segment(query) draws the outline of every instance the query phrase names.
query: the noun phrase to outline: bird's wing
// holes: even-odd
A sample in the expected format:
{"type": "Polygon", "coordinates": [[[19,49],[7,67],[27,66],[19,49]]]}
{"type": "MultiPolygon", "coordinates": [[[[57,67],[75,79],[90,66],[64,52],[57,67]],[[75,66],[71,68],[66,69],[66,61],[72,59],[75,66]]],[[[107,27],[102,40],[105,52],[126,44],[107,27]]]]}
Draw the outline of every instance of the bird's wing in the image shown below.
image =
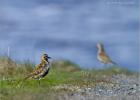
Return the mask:
{"type": "Polygon", "coordinates": [[[37,70],[41,68],[42,67],[43,67],[42,63],[38,64],[40,65],[35,66],[35,69],[33,70],[37,70]]]}
{"type": "Polygon", "coordinates": [[[108,63],[115,65],[117,65],[117,63],[116,63],[110,59],[110,57],[106,54],[104,53],[99,56],[101,57],[103,62],[106,63],[107,63],[110,64],[108,63]]]}
{"type": "Polygon", "coordinates": [[[39,74],[40,76],[40,74],[43,70],[44,69],[40,67],[40,68],[33,70],[33,72],[32,72],[26,77],[25,78],[25,79],[34,78],[38,77],[39,74]]]}
{"type": "Polygon", "coordinates": [[[103,62],[105,63],[109,63],[111,61],[109,56],[107,54],[103,53],[101,53],[100,56],[103,62]]]}

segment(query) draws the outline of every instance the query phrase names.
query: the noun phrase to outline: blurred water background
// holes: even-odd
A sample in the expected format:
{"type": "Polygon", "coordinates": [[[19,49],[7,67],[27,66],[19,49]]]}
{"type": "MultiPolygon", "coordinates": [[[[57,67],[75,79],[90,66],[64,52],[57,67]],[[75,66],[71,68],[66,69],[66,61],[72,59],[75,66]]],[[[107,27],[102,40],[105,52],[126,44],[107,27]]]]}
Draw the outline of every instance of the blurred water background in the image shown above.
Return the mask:
{"type": "Polygon", "coordinates": [[[35,63],[39,63],[41,54],[46,52],[54,59],[67,59],[72,61],[78,64],[84,68],[101,68],[102,64],[96,59],[97,53],[96,42],[103,42],[105,46],[106,51],[115,62],[122,66],[131,70],[137,71],[139,68],[139,0],[0,0],[0,55],[6,55],[9,50],[9,56],[14,59],[19,61],[30,60],[35,63]]]}

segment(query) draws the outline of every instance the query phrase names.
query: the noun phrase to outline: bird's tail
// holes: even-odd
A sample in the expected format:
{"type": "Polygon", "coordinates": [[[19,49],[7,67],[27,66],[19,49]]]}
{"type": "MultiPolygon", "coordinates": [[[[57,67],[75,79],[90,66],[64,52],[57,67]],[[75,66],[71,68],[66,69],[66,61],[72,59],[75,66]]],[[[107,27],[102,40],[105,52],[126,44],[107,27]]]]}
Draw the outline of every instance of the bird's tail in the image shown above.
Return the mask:
{"type": "Polygon", "coordinates": [[[22,83],[31,77],[31,75],[29,75],[20,80],[19,81],[17,85],[18,89],[19,88],[24,84],[22,83]]]}
{"type": "Polygon", "coordinates": [[[32,74],[27,75],[26,78],[25,76],[23,80],[26,80],[31,78],[32,76],[32,74]]]}
{"type": "Polygon", "coordinates": [[[26,80],[29,79],[29,76],[27,76],[22,80],[26,80]]]}
{"type": "Polygon", "coordinates": [[[111,60],[110,63],[110,64],[117,65],[119,65],[117,63],[111,60]]]}

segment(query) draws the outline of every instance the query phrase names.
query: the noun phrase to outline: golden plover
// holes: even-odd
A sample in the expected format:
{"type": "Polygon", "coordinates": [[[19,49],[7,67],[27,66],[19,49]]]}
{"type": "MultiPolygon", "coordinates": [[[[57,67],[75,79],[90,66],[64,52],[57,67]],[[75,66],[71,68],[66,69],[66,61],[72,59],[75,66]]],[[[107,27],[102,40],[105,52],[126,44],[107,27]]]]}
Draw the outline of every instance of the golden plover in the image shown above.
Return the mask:
{"type": "MultiPolygon", "coordinates": [[[[43,54],[41,58],[41,63],[38,65],[36,67],[33,71],[34,72],[31,72],[26,78],[25,76],[25,80],[30,79],[34,78],[32,79],[38,79],[39,80],[47,75],[50,69],[50,63],[48,59],[52,58],[50,57],[46,54],[43,54]]],[[[39,83],[40,85],[40,80],[39,83]]]]}
{"type": "Polygon", "coordinates": [[[101,62],[105,64],[114,64],[112,65],[116,64],[116,63],[112,61],[108,55],[107,55],[105,51],[104,46],[102,43],[97,43],[98,52],[97,57],[97,59],[101,62]]]}

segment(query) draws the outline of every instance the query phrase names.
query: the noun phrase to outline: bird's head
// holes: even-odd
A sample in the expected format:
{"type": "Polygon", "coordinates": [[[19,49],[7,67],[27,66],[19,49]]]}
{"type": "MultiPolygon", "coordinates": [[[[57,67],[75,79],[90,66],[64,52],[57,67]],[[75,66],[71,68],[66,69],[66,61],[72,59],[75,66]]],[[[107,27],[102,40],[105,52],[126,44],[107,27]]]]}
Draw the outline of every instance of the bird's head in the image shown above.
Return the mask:
{"type": "Polygon", "coordinates": [[[100,42],[101,43],[97,43],[97,47],[98,49],[103,48],[103,44],[100,42]]]}
{"type": "Polygon", "coordinates": [[[48,59],[52,58],[47,55],[49,54],[43,54],[41,58],[43,60],[49,61],[48,60],[48,59]]]}

